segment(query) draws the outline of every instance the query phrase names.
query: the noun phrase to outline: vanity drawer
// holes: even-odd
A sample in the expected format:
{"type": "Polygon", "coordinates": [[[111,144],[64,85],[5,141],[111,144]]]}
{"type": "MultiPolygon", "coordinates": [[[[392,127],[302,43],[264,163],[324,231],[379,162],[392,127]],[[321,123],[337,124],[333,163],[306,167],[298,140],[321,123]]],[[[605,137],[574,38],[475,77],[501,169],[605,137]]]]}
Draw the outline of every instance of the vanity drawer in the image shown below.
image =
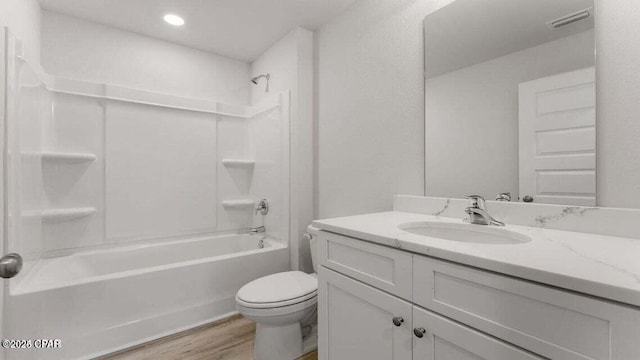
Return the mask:
{"type": "Polygon", "coordinates": [[[408,300],[412,299],[412,264],[413,256],[409,253],[360,240],[322,231],[319,235],[318,251],[320,256],[319,260],[321,265],[387,292],[408,300]]]}
{"type": "Polygon", "coordinates": [[[531,351],[551,359],[568,359],[617,360],[640,359],[640,310],[522,280],[422,256],[414,255],[414,303],[531,351]]]}

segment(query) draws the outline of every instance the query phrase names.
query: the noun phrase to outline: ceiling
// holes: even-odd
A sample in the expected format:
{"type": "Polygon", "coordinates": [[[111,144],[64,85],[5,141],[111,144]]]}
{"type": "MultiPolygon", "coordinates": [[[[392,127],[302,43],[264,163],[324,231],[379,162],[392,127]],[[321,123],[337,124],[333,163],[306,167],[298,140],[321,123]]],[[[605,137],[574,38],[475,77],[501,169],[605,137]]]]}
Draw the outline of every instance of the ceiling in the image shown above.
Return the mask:
{"type": "Polygon", "coordinates": [[[433,77],[561,38],[594,28],[593,16],[581,21],[554,30],[546,23],[567,15],[589,8],[593,8],[593,0],[457,0],[425,18],[425,51],[426,73],[428,77],[433,77]]]}
{"type": "Polygon", "coordinates": [[[313,30],[326,23],[357,0],[116,0],[40,0],[42,7],[47,10],[77,17],[114,27],[245,61],[252,61],[296,26],[313,30]],[[181,27],[174,27],[167,24],[162,20],[163,15],[170,12],[177,14],[184,18],[187,24],[181,27]]]}

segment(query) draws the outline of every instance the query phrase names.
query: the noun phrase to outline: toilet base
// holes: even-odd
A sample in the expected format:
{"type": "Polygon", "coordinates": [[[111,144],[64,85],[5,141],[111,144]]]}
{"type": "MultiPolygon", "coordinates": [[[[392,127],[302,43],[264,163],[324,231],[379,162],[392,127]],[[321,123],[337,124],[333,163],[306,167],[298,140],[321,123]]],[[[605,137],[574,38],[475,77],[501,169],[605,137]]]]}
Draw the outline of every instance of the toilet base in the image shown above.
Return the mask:
{"type": "Polygon", "coordinates": [[[280,360],[289,359],[293,360],[303,355],[303,349],[302,336],[300,323],[296,323],[277,326],[257,323],[256,328],[256,333],[254,349],[254,360],[280,360]]]}
{"type": "Polygon", "coordinates": [[[301,355],[304,355],[313,351],[317,350],[318,346],[317,335],[317,325],[313,325],[313,327],[311,333],[304,337],[303,338],[302,344],[303,350],[303,354],[301,355]]]}

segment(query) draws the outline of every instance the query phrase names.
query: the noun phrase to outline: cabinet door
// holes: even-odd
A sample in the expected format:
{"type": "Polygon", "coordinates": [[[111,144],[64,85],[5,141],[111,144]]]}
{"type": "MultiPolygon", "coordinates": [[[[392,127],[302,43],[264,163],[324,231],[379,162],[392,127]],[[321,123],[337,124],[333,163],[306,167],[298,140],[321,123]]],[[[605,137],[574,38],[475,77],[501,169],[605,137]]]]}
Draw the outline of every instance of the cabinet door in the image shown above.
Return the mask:
{"type": "Polygon", "coordinates": [[[431,312],[414,306],[413,311],[414,341],[413,360],[541,360],[546,359],[529,353],[497,339],[481,333],[431,312]]]}
{"type": "Polygon", "coordinates": [[[319,273],[319,356],[321,360],[351,360],[356,359],[379,360],[410,360],[412,356],[411,316],[412,304],[323,267],[321,267],[319,273]]]}
{"type": "Polygon", "coordinates": [[[427,257],[416,255],[414,259],[413,286],[415,304],[447,317],[507,342],[554,360],[640,360],[640,313],[637,309],[550,287],[427,257]]]}

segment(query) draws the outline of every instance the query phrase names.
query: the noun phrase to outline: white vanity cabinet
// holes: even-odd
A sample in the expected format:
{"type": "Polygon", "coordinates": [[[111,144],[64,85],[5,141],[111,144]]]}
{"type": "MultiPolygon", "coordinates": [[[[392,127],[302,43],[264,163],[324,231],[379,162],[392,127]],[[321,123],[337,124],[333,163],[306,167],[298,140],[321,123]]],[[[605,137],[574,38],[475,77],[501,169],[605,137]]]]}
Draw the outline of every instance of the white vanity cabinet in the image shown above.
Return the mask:
{"type": "Polygon", "coordinates": [[[321,266],[319,272],[319,355],[321,360],[381,359],[412,360],[532,360],[537,359],[572,360],[640,360],[640,312],[637,308],[458,264],[327,232],[320,232],[318,251],[321,266]]]}
{"type": "Polygon", "coordinates": [[[326,268],[320,268],[319,273],[321,280],[319,284],[319,320],[323,325],[319,330],[319,348],[323,349],[320,359],[356,359],[379,360],[412,360],[412,337],[411,332],[412,304],[367,285],[344,276],[326,268]]]}

